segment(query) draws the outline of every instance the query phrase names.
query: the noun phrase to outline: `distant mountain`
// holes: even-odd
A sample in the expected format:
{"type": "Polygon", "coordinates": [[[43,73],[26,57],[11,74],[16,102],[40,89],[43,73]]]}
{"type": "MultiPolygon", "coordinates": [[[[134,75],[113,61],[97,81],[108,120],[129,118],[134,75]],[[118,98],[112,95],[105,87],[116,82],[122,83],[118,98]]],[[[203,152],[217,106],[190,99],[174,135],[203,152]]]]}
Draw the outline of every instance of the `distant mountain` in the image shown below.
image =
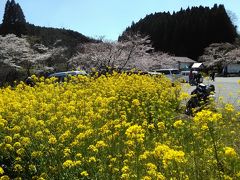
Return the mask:
{"type": "Polygon", "coordinates": [[[219,6],[215,4],[212,8],[206,7],[196,7],[188,8],[185,10],[182,9],[178,12],[171,14],[169,12],[157,13],[148,15],[144,18],[135,23],[133,22],[131,26],[126,28],[119,40],[124,39],[124,35],[134,32],[139,32],[144,35],[149,35],[153,44],[154,50],[167,52],[173,54],[177,56],[186,56],[197,60],[198,57],[203,54],[204,48],[213,43],[219,43],[226,42],[233,43],[237,35],[236,29],[227,14],[223,5],[219,5],[219,6]]]}
{"type": "Polygon", "coordinates": [[[95,40],[84,35],[78,32],[71,30],[61,29],[57,28],[45,27],[36,26],[32,24],[26,23],[26,32],[25,34],[31,37],[30,39],[30,43],[36,44],[34,43],[40,43],[48,47],[53,46],[62,46],[74,48],[77,44],[82,43],[93,42],[97,42],[97,40],[95,40]]]}
{"type": "Polygon", "coordinates": [[[27,22],[26,22],[24,14],[19,4],[17,3],[13,0],[9,0],[6,2],[5,9],[2,23],[0,26],[0,35],[14,34],[20,37],[23,35],[27,35],[29,40],[30,44],[40,43],[48,47],[51,47],[56,45],[59,46],[63,46],[67,47],[72,51],[73,51],[77,44],[82,43],[91,42],[95,42],[97,41],[93,39],[85,36],[80,33],[70,30],[55,28],[51,28],[36,26],[27,22]]]}
{"type": "MultiPolygon", "coordinates": [[[[28,42],[29,40],[30,45],[38,44],[42,44],[47,47],[57,47],[62,46],[68,48],[69,50],[68,52],[70,56],[75,53],[75,49],[78,44],[92,42],[99,42],[99,41],[88,37],[78,32],[71,30],[61,29],[57,28],[45,27],[36,26],[32,24],[26,23],[25,25],[25,29],[24,34],[19,35],[15,33],[11,33],[14,34],[19,37],[23,36],[21,35],[27,36],[28,42]]],[[[4,35],[11,34],[9,33],[1,33],[2,25],[0,25],[0,35],[4,35]]]]}

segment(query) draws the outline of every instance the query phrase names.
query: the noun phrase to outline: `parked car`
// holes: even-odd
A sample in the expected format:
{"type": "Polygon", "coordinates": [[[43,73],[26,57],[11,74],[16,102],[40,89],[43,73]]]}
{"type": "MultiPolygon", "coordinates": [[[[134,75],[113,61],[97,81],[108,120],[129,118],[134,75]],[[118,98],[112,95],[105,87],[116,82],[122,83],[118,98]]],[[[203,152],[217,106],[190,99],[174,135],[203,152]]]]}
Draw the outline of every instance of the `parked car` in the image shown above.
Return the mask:
{"type": "Polygon", "coordinates": [[[154,71],[148,71],[148,74],[151,75],[160,75],[162,74],[154,71]]]}
{"type": "Polygon", "coordinates": [[[181,77],[180,70],[176,69],[159,69],[154,71],[157,73],[159,73],[164,75],[170,79],[171,81],[175,81],[179,79],[181,77]]]}
{"type": "Polygon", "coordinates": [[[85,71],[68,71],[64,72],[60,72],[54,73],[49,75],[48,78],[55,77],[58,79],[58,82],[63,82],[65,78],[66,78],[70,76],[85,75],[87,75],[87,72],[85,71]]]}
{"type": "MultiPolygon", "coordinates": [[[[187,82],[188,84],[189,80],[189,77],[190,71],[181,71],[181,78],[182,82],[187,82]]],[[[195,72],[196,71],[192,72],[195,73],[195,72]]]]}

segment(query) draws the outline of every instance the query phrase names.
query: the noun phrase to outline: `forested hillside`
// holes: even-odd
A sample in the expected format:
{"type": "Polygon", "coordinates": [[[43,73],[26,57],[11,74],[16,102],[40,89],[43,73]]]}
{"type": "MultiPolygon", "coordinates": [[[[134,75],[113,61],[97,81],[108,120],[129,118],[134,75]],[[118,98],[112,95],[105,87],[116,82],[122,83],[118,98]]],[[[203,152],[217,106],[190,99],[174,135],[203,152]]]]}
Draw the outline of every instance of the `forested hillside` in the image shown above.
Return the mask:
{"type": "Polygon", "coordinates": [[[30,44],[39,43],[43,44],[48,47],[54,46],[56,42],[60,45],[62,46],[69,47],[73,52],[75,47],[78,43],[95,42],[95,40],[85,36],[80,33],[70,30],[54,28],[51,28],[36,26],[27,22],[26,22],[24,14],[19,4],[17,3],[13,0],[9,1],[9,0],[6,2],[5,9],[2,23],[0,26],[0,35],[13,34],[18,35],[16,36],[21,37],[22,35],[26,35],[30,37],[28,39],[30,43],[30,44]]]}
{"type": "Polygon", "coordinates": [[[228,42],[233,43],[237,35],[236,28],[232,23],[223,5],[215,5],[211,8],[207,7],[195,7],[189,8],[185,10],[182,9],[178,12],[171,14],[167,12],[151,14],[140,20],[136,23],[133,22],[131,26],[126,28],[119,40],[123,39],[125,33],[134,32],[139,32],[145,35],[149,35],[151,39],[156,50],[168,52],[177,56],[186,56],[195,59],[203,53],[205,47],[212,43],[228,42]]]}
{"type": "Polygon", "coordinates": [[[28,23],[27,25],[26,23],[26,34],[32,38],[29,39],[31,44],[38,43],[40,43],[46,46],[63,46],[68,47],[74,49],[79,43],[96,42],[96,40],[90,38],[85,36],[78,32],[70,30],[62,29],[47,27],[42,27],[33,25],[28,23]]]}

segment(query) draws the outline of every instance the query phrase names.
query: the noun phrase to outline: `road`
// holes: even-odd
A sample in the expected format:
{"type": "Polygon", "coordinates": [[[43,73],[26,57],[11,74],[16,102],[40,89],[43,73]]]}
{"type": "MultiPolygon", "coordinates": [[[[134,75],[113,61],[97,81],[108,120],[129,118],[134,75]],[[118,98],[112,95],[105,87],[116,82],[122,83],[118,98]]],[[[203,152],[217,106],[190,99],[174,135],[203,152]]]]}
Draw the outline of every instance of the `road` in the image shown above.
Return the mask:
{"type": "MultiPolygon", "coordinates": [[[[216,102],[219,103],[222,101],[220,100],[221,98],[223,102],[228,103],[234,104],[235,107],[240,110],[240,77],[216,77],[214,82],[208,79],[210,78],[205,78],[203,83],[206,84],[211,84],[215,85],[216,98],[216,102]]],[[[192,90],[195,89],[195,86],[189,86],[185,84],[183,85],[183,89],[189,93],[191,93],[192,90]]]]}

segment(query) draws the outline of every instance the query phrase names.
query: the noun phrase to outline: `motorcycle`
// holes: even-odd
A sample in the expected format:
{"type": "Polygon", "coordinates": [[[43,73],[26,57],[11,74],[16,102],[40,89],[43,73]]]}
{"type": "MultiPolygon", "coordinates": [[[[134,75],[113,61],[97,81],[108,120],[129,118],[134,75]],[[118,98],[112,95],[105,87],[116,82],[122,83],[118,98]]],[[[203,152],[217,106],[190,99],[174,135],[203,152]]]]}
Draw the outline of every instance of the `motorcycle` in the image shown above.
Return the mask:
{"type": "Polygon", "coordinates": [[[194,112],[198,112],[199,111],[203,108],[208,104],[209,104],[210,99],[215,99],[215,87],[213,84],[207,85],[201,83],[196,86],[196,88],[191,93],[191,97],[187,103],[186,104],[186,108],[185,113],[188,115],[193,115],[194,112]]]}

